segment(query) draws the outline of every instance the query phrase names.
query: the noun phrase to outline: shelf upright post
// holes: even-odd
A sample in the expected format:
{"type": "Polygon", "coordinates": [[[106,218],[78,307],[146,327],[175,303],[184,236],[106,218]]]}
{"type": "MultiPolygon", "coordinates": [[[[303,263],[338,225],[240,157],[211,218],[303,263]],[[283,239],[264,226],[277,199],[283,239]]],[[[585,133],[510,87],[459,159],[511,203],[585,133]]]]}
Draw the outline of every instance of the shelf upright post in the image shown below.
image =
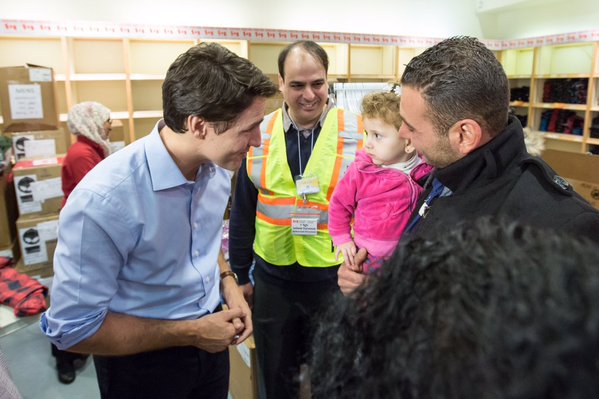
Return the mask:
{"type": "Polygon", "coordinates": [[[122,38],[123,48],[123,56],[125,72],[125,85],[126,89],[127,111],[128,115],[129,137],[129,143],[135,142],[135,125],[133,117],[134,115],[131,73],[130,38],[122,38]]]}

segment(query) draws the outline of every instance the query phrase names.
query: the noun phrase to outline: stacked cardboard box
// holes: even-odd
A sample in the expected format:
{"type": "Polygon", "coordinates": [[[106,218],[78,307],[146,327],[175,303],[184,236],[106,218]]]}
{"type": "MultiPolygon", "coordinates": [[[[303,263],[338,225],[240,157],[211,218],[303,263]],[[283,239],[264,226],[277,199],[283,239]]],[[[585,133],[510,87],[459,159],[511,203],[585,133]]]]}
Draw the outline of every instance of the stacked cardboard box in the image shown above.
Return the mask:
{"type": "Polygon", "coordinates": [[[5,168],[0,173],[0,256],[9,257],[18,261],[18,246],[15,246],[16,242],[16,227],[15,223],[18,215],[14,184],[9,179],[11,168],[8,163],[5,168]]]}
{"type": "Polygon", "coordinates": [[[258,388],[258,372],[256,352],[253,336],[251,336],[241,344],[229,347],[230,367],[230,373],[229,392],[233,399],[259,399],[258,388]]]}
{"type": "Polygon", "coordinates": [[[16,222],[21,254],[21,259],[16,270],[29,274],[37,275],[41,273],[43,277],[52,273],[52,261],[56,240],[55,234],[48,233],[57,226],[59,212],[62,204],[63,198],[61,179],[61,172],[63,157],[35,160],[22,160],[16,163],[13,170],[16,197],[20,215],[16,222]],[[39,231],[45,234],[35,233],[39,231]]]}
{"type": "Polygon", "coordinates": [[[599,155],[585,154],[554,150],[544,150],[542,157],[558,174],[567,179],[575,191],[585,198],[590,204],[599,209],[599,176],[596,174],[599,169],[599,155]]]}
{"type": "Polygon", "coordinates": [[[17,265],[16,270],[20,272],[33,276],[46,277],[53,274],[53,258],[57,243],[58,223],[58,213],[40,215],[33,217],[22,217],[17,220],[18,237],[21,251],[21,258],[17,265]]]}
{"type": "Polygon", "coordinates": [[[41,214],[58,213],[62,205],[63,195],[61,181],[61,170],[64,157],[56,157],[52,158],[35,160],[22,160],[16,163],[13,169],[15,190],[20,216],[36,216],[41,214]]]}
{"type": "Polygon", "coordinates": [[[21,132],[17,132],[11,133],[13,148],[13,153],[16,161],[23,159],[39,159],[55,157],[59,154],[65,154],[69,146],[69,138],[62,128],[52,130],[33,131],[21,132]]]}
{"type": "Polygon", "coordinates": [[[2,106],[3,126],[3,132],[7,133],[28,131],[55,130],[59,125],[58,115],[55,105],[53,69],[45,67],[27,64],[25,66],[5,67],[0,69],[0,101],[2,106]]]}
{"type": "MultiPolygon", "coordinates": [[[[0,68],[0,99],[3,122],[2,133],[12,139],[13,154],[17,162],[13,169],[14,181],[12,193],[16,200],[17,207],[6,212],[11,225],[7,228],[13,233],[14,240],[9,244],[18,242],[22,257],[17,266],[17,270],[30,274],[47,275],[52,274],[52,258],[56,242],[56,228],[63,195],[61,187],[61,177],[62,155],[66,153],[69,145],[68,135],[60,128],[57,110],[55,104],[53,68],[27,64],[22,66],[0,68]]],[[[0,230],[5,229],[0,222],[0,230]]],[[[4,210],[0,207],[0,214],[4,210]]]]}

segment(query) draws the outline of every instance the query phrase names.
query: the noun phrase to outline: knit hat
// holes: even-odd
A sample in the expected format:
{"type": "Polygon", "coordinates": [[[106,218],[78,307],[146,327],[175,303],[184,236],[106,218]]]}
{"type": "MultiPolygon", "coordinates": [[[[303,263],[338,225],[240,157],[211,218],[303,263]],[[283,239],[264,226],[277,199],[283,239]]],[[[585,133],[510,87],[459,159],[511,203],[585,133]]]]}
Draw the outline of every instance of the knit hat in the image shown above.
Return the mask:
{"type": "Polygon", "coordinates": [[[90,101],[77,104],[72,107],[68,114],[67,125],[71,132],[75,135],[81,135],[98,144],[104,149],[105,156],[110,155],[110,147],[108,139],[103,139],[104,131],[104,125],[110,118],[110,109],[99,103],[90,101]]]}

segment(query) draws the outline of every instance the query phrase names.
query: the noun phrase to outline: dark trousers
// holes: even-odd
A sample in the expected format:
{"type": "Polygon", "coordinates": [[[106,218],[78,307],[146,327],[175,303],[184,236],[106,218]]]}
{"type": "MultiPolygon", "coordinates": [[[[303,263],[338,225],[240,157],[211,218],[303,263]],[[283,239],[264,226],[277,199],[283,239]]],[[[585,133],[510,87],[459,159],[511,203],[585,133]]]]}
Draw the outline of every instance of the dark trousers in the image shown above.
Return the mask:
{"type": "Polygon", "coordinates": [[[82,354],[65,351],[60,350],[53,344],[51,344],[51,348],[52,354],[56,359],[57,366],[62,363],[73,363],[74,361],[79,359],[83,361],[83,360],[87,359],[88,355],[86,354],[82,354]]]}
{"type": "Polygon", "coordinates": [[[339,292],[336,280],[329,280],[322,282],[286,282],[282,285],[274,283],[269,276],[264,276],[261,271],[256,271],[253,314],[254,334],[261,381],[265,392],[261,397],[272,399],[298,398],[299,392],[299,373],[300,365],[306,362],[311,343],[314,317],[322,308],[330,303],[333,294],[339,292]]]}
{"type": "Polygon", "coordinates": [[[103,399],[124,398],[155,399],[174,398],[178,399],[191,398],[226,399],[228,394],[229,376],[229,359],[228,350],[214,354],[192,347],[177,347],[127,356],[107,357],[94,355],[94,361],[100,392],[103,399]]]}

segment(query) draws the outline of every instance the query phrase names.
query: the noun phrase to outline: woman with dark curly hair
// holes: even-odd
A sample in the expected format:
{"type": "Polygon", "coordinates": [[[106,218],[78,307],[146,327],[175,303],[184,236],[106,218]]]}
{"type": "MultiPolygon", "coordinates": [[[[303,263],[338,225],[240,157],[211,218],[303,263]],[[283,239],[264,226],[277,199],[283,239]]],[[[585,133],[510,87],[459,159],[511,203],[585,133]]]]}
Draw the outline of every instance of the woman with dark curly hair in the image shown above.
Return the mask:
{"type": "Polygon", "coordinates": [[[311,367],[312,389],[315,398],[561,398],[599,398],[599,250],[591,241],[511,223],[481,219],[468,226],[462,226],[432,241],[420,238],[400,244],[393,257],[365,284],[348,297],[339,298],[323,316],[314,340],[311,367]]]}

